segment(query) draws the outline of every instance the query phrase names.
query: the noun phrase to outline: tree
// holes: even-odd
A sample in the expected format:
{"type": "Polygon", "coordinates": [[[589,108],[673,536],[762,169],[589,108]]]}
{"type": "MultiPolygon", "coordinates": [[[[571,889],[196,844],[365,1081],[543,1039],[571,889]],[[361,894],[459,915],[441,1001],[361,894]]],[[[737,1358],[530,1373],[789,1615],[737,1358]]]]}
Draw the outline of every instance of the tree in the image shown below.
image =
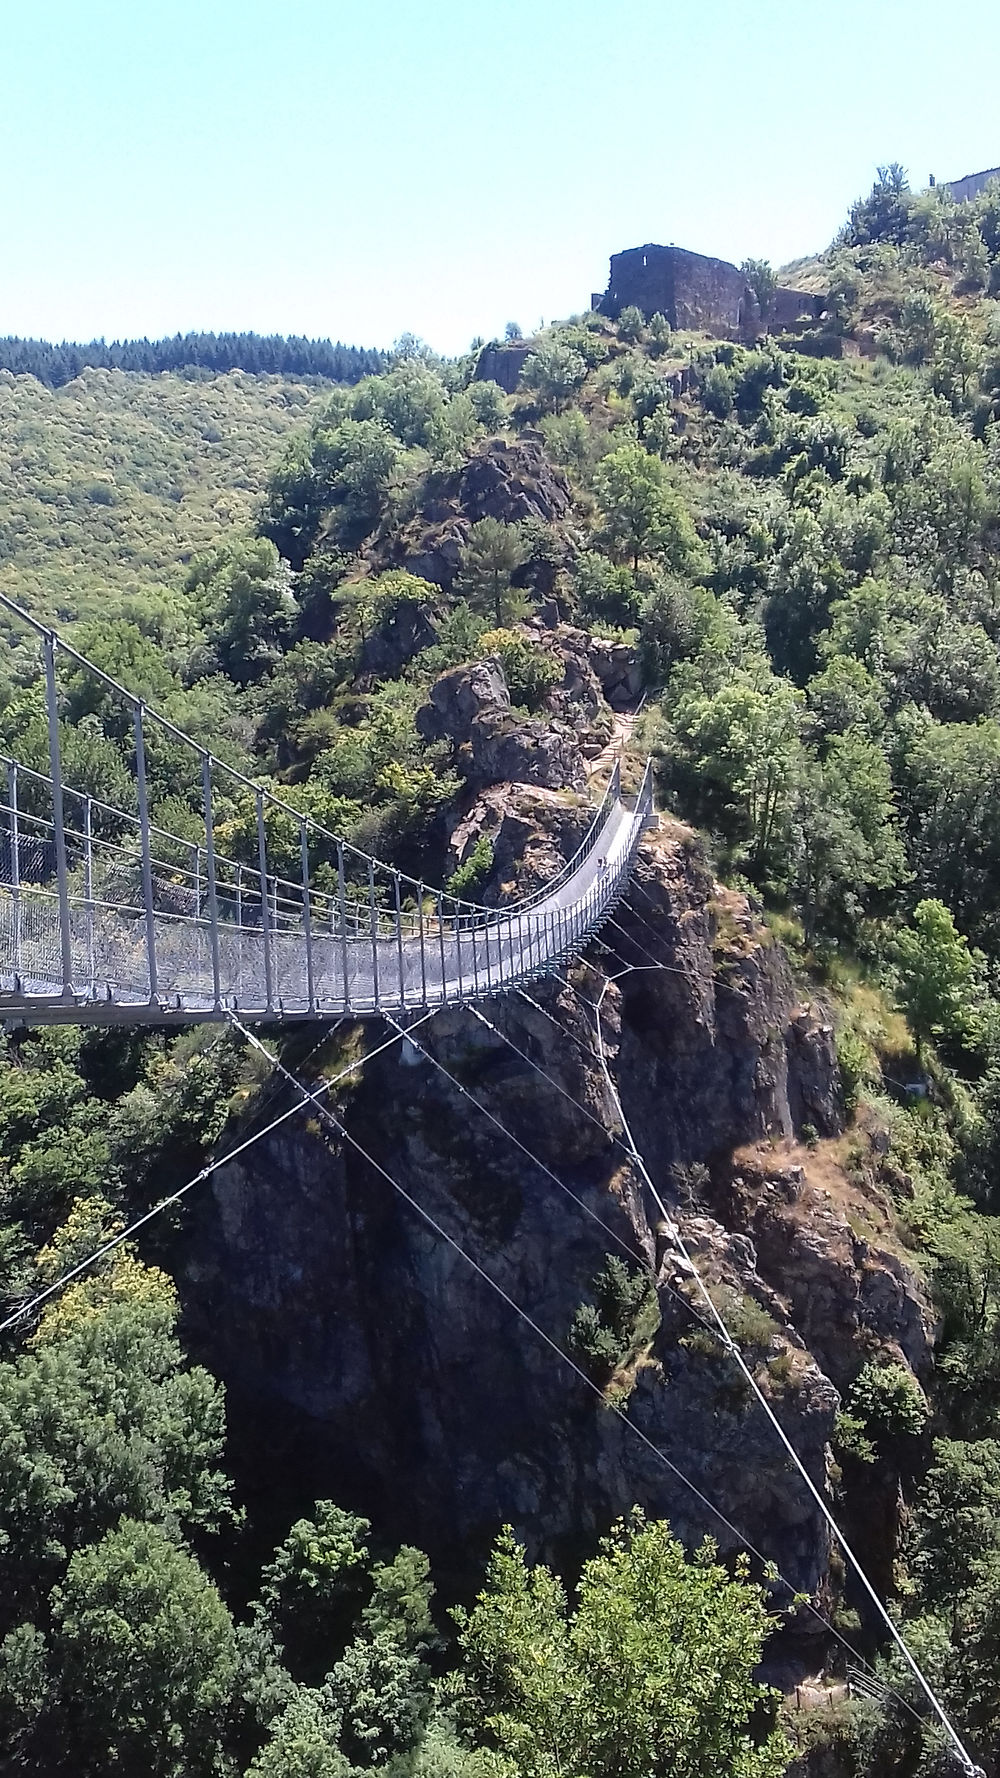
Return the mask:
{"type": "Polygon", "coordinates": [[[648,324],[649,350],[654,357],[663,355],[668,348],[672,337],[672,332],[669,322],[663,313],[658,310],[651,316],[648,324]]]}
{"type": "Polygon", "coordinates": [[[0,1565],[5,1622],[35,1615],[41,1597],[59,1574],[69,1554],[113,1527],[123,1513],[157,1522],[213,1527],[228,1508],[228,1485],[217,1467],[224,1431],[222,1392],[205,1370],[182,1368],[182,1354],[173,1332],[177,1311],[176,1295],[167,1277],[120,1250],[109,1270],[78,1281],[50,1306],[28,1351],[0,1368],[0,1565]]]}
{"type": "Polygon", "coordinates": [[[617,560],[630,559],[634,573],[642,556],[656,557],[678,572],[695,570],[699,565],[700,548],[692,520],[678,493],[669,485],[664,464],[635,443],[618,446],[601,460],[594,477],[595,490],[604,514],[604,534],[617,560]]]}
{"type": "Polygon", "coordinates": [[[568,399],[580,389],[587,376],[587,363],[579,351],[559,340],[558,336],[551,336],[538,342],[525,361],[520,374],[520,382],[526,388],[536,391],[542,402],[551,405],[553,411],[558,413],[568,399]]]}
{"type": "Polygon", "coordinates": [[[511,593],[511,577],[528,559],[530,547],[519,524],[511,524],[492,518],[485,518],[471,525],[462,553],[458,589],[473,609],[487,612],[498,628],[502,628],[519,615],[524,596],[511,593]]]}
{"type": "Polygon", "coordinates": [[[245,1778],[352,1778],[352,1766],[338,1749],[339,1715],[331,1707],[323,1692],[300,1686],[282,1712],[270,1723],[267,1741],[249,1768],[245,1778]]]}
{"type": "Polygon", "coordinates": [[[914,1527],[908,1552],[910,1570],[916,1579],[922,1608],[948,1612],[954,1628],[971,1589],[1000,1577],[1000,1444],[994,1439],[980,1439],[973,1442],[942,1438],[934,1441],[932,1463],[924,1479],[914,1515],[914,1527]]]}
{"type": "Polygon", "coordinates": [[[325,1691],[342,1718],[341,1744],[354,1763],[366,1769],[414,1747],[430,1712],[430,1671],[392,1628],[357,1636],[329,1674],[325,1691]]]}
{"type": "Polygon", "coordinates": [[[906,240],[913,202],[906,170],[897,162],[877,168],[877,176],[869,196],[856,202],[852,207],[843,238],[848,246],[862,246],[882,241],[899,246],[906,240]]]}
{"type": "Polygon", "coordinates": [[[674,730],[687,756],[688,768],[699,781],[704,816],[720,825],[730,840],[749,840],[750,860],[757,871],[775,867],[788,845],[793,796],[801,761],[800,739],[802,696],[786,681],[767,676],[761,688],[744,680],[732,681],[710,695],[692,691],[679,700],[674,716],[674,730]]]}
{"type": "Polygon", "coordinates": [[[708,1778],[779,1778],[790,1754],[786,1741],[761,1721],[751,1735],[749,1717],[768,1703],[770,1695],[752,1678],[770,1623],[760,1589],[750,1584],[742,1557],[734,1581],[715,1561],[709,1544],[690,1562],[664,1522],[648,1524],[637,1511],[602,1541],[598,1554],[585,1565],[572,1612],[560,1581],[545,1567],[528,1568],[524,1551],[507,1528],[494,1548],[484,1589],[471,1612],[456,1612],[463,1661],[457,1688],[463,1718],[482,1727],[500,1757],[499,1771],[517,1778],[557,1778],[557,1774],[586,1773],[588,1778],[708,1778]]]}
{"type": "Polygon", "coordinates": [[[901,933],[896,942],[900,1000],[914,1034],[919,1058],[924,1042],[933,1035],[961,1039],[969,1028],[974,971],[967,942],[957,930],[951,911],[939,900],[925,899],[915,909],[912,929],[901,933]]]}
{"type": "Polygon", "coordinates": [[[159,1528],[124,1518],[118,1528],[71,1558],[64,1580],[53,1590],[51,1652],[53,1679],[77,1771],[101,1778],[111,1768],[152,1778],[208,1778],[217,1771],[239,1675],[235,1627],[218,1593],[194,1559],[159,1528]]]}
{"type": "Polygon", "coordinates": [[[812,941],[817,920],[836,917],[848,931],[863,908],[865,891],[894,889],[907,878],[905,854],[897,827],[889,768],[882,750],[858,732],[834,736],[823,761],[810,761],[800,776],[798,809],[799,857],[796,872],[807,944],[812,941]]]}
{"type": "Polygon", "coordinates": [[[281,561],[274,543],[264,537],[228,545],[194,562],[186,579],[186,589],[194,594],[200,620],[213,639],[220,666],[227,675],[241,685],[257,679],[280,659],[283,646],[290,642],[298,612],[288,566],[281,561]]]}
{"type": "Polygon", "coordinates": [[[499,432],[505,424],[507,415],[506,398],[500,385],[491,379],[473,381],[466,392],[477,422],[487,433],[499,432]]]}
{"type": "Polygon", "coordinates": [[[548,691],[563,679],[564,665],[561,657],[539,647],[519,632],[503,628],[485,632],[478,640],[481,653],[499,657],[512,702],[534,713],[540,708],[548,691]]]}
{"type": "Polygon", "coordinates": [[[645,329],[645,320],[641,309],[635,305],[627,305],[621,311],[618,317],[618,329],[620,337],[628,343],[636,343],[641,340],[645,329]]]}
{"type": "Polygon", "coordinates": [[[762,321],[766,322],[770,315],[777,286],[777,276],[768,260],[749,258],[743,262],[740,268],[756,298],[762,321]]]}
{"type": "Polygon", "coordinates": [[[292,1672],[308,1681],[321,1679],[347,1642],[368,1588],[368,1521],[344,1511],[329,1500],[316,1501],[315,1518],[298,1520],[263,1571],[259,1609],[269,1624],[292,1672]]]}
{"type": "Polygon", "coordinates": [[[975,942],[994,946],[1000,936],[1000,728],[995,721],[941,724],[905,711],[897,722],[899,800],[907,826],[910,861],[921,891],[948,904],[975,942]]]}

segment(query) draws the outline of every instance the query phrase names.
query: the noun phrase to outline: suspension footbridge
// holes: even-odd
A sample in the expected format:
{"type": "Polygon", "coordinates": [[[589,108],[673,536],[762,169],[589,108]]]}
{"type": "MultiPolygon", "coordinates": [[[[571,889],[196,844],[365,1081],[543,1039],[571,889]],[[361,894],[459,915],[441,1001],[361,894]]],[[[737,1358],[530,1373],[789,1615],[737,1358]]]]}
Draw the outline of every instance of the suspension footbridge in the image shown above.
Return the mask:
{"type": "Polygon", "coordinates": [[[501,993],[553,972],[581,950],[623,892],[653,803],[649,765],[636,798],[624,798],[617,766],[580,846],[558,875],[535,894],[492,908],[429,887],[361,851],[207,750],[13,602],[0,596],[26,664],[40,648],[37,719],[27,725],[29,758],[0,757],[0,1019],[45,1023],[167,1023],[229,1018],[272,1019],[408,1013],[501,993]],[[95,713],[128,764],[128,796],[109,801],[97,794],[99,770],[71,744],[66,701],[95,713]],[[159,814],[165,808],[183,813],[180,833],[159,814]]]}

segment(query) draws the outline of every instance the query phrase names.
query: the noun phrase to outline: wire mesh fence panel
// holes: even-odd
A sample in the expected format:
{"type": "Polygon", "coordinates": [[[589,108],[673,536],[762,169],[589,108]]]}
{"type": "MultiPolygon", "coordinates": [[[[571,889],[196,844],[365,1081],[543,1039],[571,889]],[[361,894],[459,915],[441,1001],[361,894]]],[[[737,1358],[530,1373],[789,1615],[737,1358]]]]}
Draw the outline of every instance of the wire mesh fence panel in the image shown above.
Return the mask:
{"type": "Polygon", "coordinates": [[[401,1011],[489,995],[552,970],[582,945],[621,891],[652,804],[649,768],[633,810],[625,807],[617,768],[577,850],[551,883],[511,907],[487,908],[427,887],[353,847],[204,749],[0,594],[0,605],[37,639],[45,701],[48,771],[0,759],[0,1011],[83,1016],[93,1007],[104,1017],[170,1014],[199,1018],[237,1009],[263,1015],[401,1011]],[[120,808],[67,777],[63,759],[67,729],[57,668],[63,663],[76,683],[88,677],[106,710],[126,768],[120,808]],[[173,798],[190,830],[185,836],[158,822],[153,792],[166,764],[183,797],[173,798]]]}

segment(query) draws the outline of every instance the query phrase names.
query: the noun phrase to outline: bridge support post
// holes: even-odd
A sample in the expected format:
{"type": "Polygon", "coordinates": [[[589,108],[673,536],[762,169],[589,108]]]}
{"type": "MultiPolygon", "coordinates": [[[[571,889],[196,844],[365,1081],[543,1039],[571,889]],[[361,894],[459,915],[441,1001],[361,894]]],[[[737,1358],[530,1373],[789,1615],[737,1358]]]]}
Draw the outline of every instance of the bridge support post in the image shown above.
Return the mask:
{"type": "Polygon", "coordinates": [[[406,985],[404,967],[404,956],[402,926],[401,899],[401,890],[399,872],[393,872],[395,918],[396,928],[400,1002],[401,1009],[405,1012],[406,1006],[406,985]]]}
{"type": "Polygon", "coordinates": [[[88,947],[88,980],[89,992],[92,999],[96,994],[95,906],[94,899],[92,822],[92,799],[88,796],[84,800],[84,890],[87,919],[88,947]]]}
{"type": "Polygon", "coordinates": [[[141,863],[147,958],[149,1001],[152,1005],[158,1000],[158,993],[152,871],[145,749],[143,726],[143,707],[140,701],[134,707],[134,737],[141,853],[141,863]]]}
{"type": "Polygon", "coordinates": [[[344,859],[342,842],[338,840],[337,846],[338,894],[344,998],[344,1011],[351,1011],[351,998],[349,968],[349,951],[347,933],[347,924],[344,859]]]}
{"type": "Polygon", "coordinates": [[[55,635],[47,631],[43,640],[50,771],[53,805],[53,822],[58,896],[63,994],[68,999],[73,997],[73,964],[64,815],[64,806],[55,671],[55,635]]]}
{"type": "Polygon", "coordinates": [[[368,875],[370,911],[370,929],[372,956],[373,990],[375,1011],[380,1010],[380,989],[378,955],[378,924],[374,877],[374,862],[369,858],[368,875]]]}
{"type": "Polygon", "coordinates": [[[303,927],[305,946],[308,1010],[312,1013],[315,1009],[314,975],[312,945],[312,933],[308,839],[308,826],[304,819],[300,825],[301,866],[303,909],[303,927]]]}
{"type": "Polygon", "coordinates": [[[421,880],[418,884],[418,924],[420,956],[422,999],[423,1004],[427,1006],[427,986],[425,941],[424,908],[425,887],[421,880]]]}
{"type": "Polygon", "coordinates": [[[14,948],[14,974],[19,979],[22,974],[21,948],[22,930],[22,919],[20,889],[20,846],[18,800],[18,768],[16,762],[9,760],[7,769],[9,834],[14,948]]]}
{"type": "Polygon", "coordinates": [[[266,1011],[272,1012],[274,1004],[274,990],[271,921],[267,869],[266,838],[263,791],[258,789],[256,793],[256,816],[259,881],[261,904],[262,941],[264,962],[266,1011]]]}
{"type": "Polygon", "coordinates": [[[206,837],[206,873],[209,909],[209,926],[213,982],[214,1010],[221,1011],[221,980],[214,840],[214,829],[211,766],[211,755],[207,752],[202,752],[202,773],[203,801],[206,837]]]}
{"type": "Polygon", "coordinates": [[[440,961],[441,967],[441,995],[442,1003],[447,1002],[446,973],[446,959],[445,950],[443,896],[439,892],[436,899],[440,961]]]}

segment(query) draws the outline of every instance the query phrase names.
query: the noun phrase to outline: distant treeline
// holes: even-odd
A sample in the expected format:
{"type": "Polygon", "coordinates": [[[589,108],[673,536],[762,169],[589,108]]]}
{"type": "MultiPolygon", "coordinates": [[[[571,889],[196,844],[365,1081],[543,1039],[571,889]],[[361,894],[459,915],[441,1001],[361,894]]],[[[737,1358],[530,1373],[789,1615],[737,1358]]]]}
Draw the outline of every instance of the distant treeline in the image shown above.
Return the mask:
{"type": "Polygon", "coordinates": [[[105,368],[148,373],[197,369],[217,375],[237,369],[252,373],[323,377],[342,383],[355,383],[386,368],[386,356],[378,351],[351,347],[329,341],[249,333],[191,333],[158,340],[92,341],[88,344],[60,343],[13,337],[0,339],[0,367],[17,375],[30,374],[49,387],[58,388],[87,368],[105,368]]]}

